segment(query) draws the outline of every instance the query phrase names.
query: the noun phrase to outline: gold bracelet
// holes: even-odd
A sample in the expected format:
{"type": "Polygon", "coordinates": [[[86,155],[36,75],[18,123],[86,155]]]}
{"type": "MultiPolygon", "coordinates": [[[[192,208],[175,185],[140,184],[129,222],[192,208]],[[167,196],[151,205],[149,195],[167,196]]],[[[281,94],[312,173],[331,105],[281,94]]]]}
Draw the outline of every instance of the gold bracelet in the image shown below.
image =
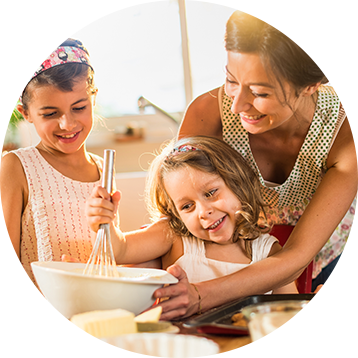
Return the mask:
{"type": "Polygon", "coordinates": [[[198,289],[196,285],[192,284],[191,284],[195,289],[198,295],[199,303],[198,302],[199,309],[197,313],[197,314],[201,315],[199,314],[202,314],[201,300],[201,296],[198,289]]]}

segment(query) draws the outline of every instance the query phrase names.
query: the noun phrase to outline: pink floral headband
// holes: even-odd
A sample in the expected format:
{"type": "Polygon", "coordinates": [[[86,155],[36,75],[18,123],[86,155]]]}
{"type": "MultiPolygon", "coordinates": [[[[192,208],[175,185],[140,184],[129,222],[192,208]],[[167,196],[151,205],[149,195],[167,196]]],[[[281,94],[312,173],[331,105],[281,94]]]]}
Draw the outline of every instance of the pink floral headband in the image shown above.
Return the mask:
{"type": "Polygon", "coordinates": [[[24,92],[26,87],[32,79],[38,75],[42,72],[47,70],[52,67],[69,63],[77,62],[89,66],[93,69],[90,63],[89,58],[86,52],[78,47],[70,46],[61,46],[57,47],[51,48],[38,54],[28,61],[23,68],[22,68],[17,81],[17,93],[21,102],[22,102],[22,96],[24,92]]]}
{"type": "Polygon", "coordinates": [[[171,159],[171,158],[176,156],[180,154],[180,153],[184,153],[198,150],[201,150],[196,147],[194,147],[188,144],[185,144],[178,147],[173,148],[171,152],[167,155],[166,160],[171,159]]]}

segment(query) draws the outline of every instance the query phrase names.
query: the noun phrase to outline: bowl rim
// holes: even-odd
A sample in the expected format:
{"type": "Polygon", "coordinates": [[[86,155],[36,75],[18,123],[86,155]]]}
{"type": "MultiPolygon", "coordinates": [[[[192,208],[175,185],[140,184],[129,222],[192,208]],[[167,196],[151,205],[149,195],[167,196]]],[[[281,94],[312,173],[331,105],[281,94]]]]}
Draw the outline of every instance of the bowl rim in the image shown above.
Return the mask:
{"type": "MultiPolygon", "coordinates": [[[[218,344],[209,338],[190,335],[177,334],[155,333],[133,333],[114,337],[96,338],[77,341],[73,341],[59,342],[55,344],[50,344],[34,347],[31,350],[31,357],[38,356],[43,357],[48,356],[50,352],[54,352],[60,348],[62,353],[69,353],[71,358],[75,356],[71,352],[82,352],[90,347],[94,353],[98,352],[102,353],[107,351],[111,345],[111,343],[116,346],[117,341],[123,341],[133,345],[140,341],[159,342],[159,344],[162,340],[169,341],[177,341],[177,344],[188,341],[188,344],[197,343],[202,348],[201,351],[209,352],[208,357],[217,357],[220,351],[220,348],[218,344]],[[76,350],[72,350],[75,346],[76,350]]],[[[18,353],[16,357],[26,358],[30,351],[25,350],[18,353]]],[[[94,358],[95,354],[90,354],[90,358],[94,358]]]]}
{"type": "MultiPolygon", "coordinates": [[[[84,263],[77,263],[57,261],[35,261],[31,263],[31,267],[36,270],[38,268],[43,271],[60,273],[65,276],[70,276],[79,277],[83,279],[97,279],[103,281],[114,282],[129,283],[152,284],[158,285],[169,284],[173,284],[178,283],[178,279],[169,273],[165,270],[161,269],[150,268],[128,267],[121,267],[117,266],[117,270],[120,271],[129,272],[130,270],[153,273],[157,273],[160,277],[160,279],[147,278],[140,280],[135,278],[127,277],[111,277],[97,276],[85,275],[79,272],[67,271],[59,267],[62,266],[73,265],[73,269],[85,268],[86,264],[84,263]]],[[[34,271],[35,279],[37,274],[34,271]]]]}

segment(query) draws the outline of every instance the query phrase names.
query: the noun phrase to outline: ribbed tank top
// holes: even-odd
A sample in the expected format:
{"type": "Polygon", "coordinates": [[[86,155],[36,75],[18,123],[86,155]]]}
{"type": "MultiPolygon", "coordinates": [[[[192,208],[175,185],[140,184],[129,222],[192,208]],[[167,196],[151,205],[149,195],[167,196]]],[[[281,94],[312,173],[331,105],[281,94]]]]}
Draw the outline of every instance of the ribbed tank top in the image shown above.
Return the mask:
{"type": "MultiPolygon", "coordinates": [[[[85,216],[85,204],[93,189],[101,181],[91,182],[81,182],[70,179],[59,172],[49,164],[35,147],[27,147],[13,151],[21,161],[27,180],[29,193],[27,205],[23,212],[21,224],[20,259],[25,270],[36,285],[30,264],[34,261],[60,261],[62,254],[68,254],[83,263],[87,262],[92,249],[91,237],[93,240],[96,234],[90,229],[85,216]]],[[[102,171],[102,158],[90,153],[100,172],[102,171]]]]}
{"type": "Polygon", "coordinates": [[[250,264],[234,263],[215,260],[206,257],[205,242],[200,239],[189,237],[182,237],[183,242],[184,254],[174,263],[181,267],[186,272],[189,282],[195,283],[213,279],[231,274],[244,268],[267,257],[270,252],[272,246],[278,239],[268,234],[262,234],[256,239],[252,241],[252,260],[250,264]]]}

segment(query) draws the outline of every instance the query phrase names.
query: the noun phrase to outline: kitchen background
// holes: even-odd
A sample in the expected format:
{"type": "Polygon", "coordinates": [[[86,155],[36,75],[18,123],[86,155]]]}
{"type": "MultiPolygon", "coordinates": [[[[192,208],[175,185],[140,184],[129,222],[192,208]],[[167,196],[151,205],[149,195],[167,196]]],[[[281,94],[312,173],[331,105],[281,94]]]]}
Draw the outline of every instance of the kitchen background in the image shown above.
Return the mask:
{"type": "MultiPolygon", "coordinates": [[[[143,191],[147,169],[155,151],[159,150],[162,144],[175,137],[181,119],[186,107],[193,98],[224,83],[225,77],[224,71],[225,61],[224,41],[225,23],[233,11],[243,4],[244,0],[63,0],[0,0],[0,151],[19,146],[37,144],[38,138],[31,125],[22,121],[12,126],[13,113],[12,109],[16,101],[8,79],[8,58],[14,47],[32,37],[45,36],[70,37],[80,39],[88,49],[96,72],[95,77],[98,88],[97,109],[98,120],[87,144],[88,151],[102,155],[105,148],[115,149],[117,154],[116,165],[117,187],[124,193],[121,205],[122,230],[136,229],[149,221],[143,200],[143,191]]],[[[328,10],[336,21],[339,47],[343,52],[341,72],[330,83],[358,94],[358,0],[319,0],[328,10]]]]}

